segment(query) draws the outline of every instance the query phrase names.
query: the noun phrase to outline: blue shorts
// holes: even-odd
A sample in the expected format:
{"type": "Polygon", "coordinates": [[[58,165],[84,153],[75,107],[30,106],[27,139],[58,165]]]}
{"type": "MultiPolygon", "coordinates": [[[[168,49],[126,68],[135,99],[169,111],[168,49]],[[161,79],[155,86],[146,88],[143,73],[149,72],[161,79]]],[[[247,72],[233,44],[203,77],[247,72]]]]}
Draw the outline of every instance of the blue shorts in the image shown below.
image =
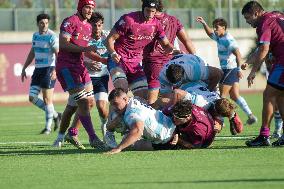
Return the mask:
{"type": "Polygon", "coordinates": [[[222,78],[220,82],[220,84],[225,85],[232,85],[237,82],[239,82],[238,72],[238,68],[233,68],[235,69],[222,69],[224,73],[222,78]]]}
{"type": "Polygon", "coordinates": [[[35,68],[35,69],[32,76],[31,86],[39,86],[41,88],[45,89],[49,89],[54,88],[56,80],[51,80],[51,74],[55,69],[56,68],[52,66],[52,67],[39,68],[35,68]]]}
{"type": "Polygon", "coordinates": [[[93,88],[94,94],[102,92],[108,93],[108,89],[109,75],[103,75],[105,76],[97,77],[91,77],[93,88]]]}
{"type": "Polygon", "coordinates": [[[279,64],[275,64],[272,69],[269,75],[267,83],[268,84],[275,88],[280,90],[284,90],[284,66],[279,64]]]}

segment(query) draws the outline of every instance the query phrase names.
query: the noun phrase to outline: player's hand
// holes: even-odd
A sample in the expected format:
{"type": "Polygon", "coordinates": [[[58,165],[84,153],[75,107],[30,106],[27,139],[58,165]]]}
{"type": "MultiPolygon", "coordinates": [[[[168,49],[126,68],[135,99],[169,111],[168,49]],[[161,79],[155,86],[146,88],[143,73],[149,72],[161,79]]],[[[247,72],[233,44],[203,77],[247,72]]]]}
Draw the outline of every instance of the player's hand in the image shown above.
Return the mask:
{"type": "Polygon", "coordinates": [[[94,61],[90,62],[85,62],[85,66],[86,66],[88,70],[94,71],[98,72],[102,70],[102,68],[101,63],[94,61]]]}
{"type": "Polygon", "coordinates": [[[121,56],[116,53],[112,53],[111,56],[112,60],[113,60],[118,64],[119,64],[121,57],[121,56]]]}
{"type": "Polygon", "coordinates": [[[116,154],[121,152],[121,149],[119,148],[115,148],[111,150],[105,153],[105,154],[110,155],[116,154]]]}
{"type": "Polygon", "coordinates": [[[24,79],[27,79],[26,73],[24,69],[23,69],[21,73],[21,81],[24,82],[24,79]]]}
{"type": "Polygon", "coordinates": [[[204,21],[203,17],[200,16],[196,18],[196,21],[201,23],[202,24],[206,24],[205,19],[204,21]]]}
{"type": "Polygon", "coordinates": [[[254,80],[256,75],[255,72],[250,72],[249,76],[247,77],[248,83],[248,87],[250,88],[253,83],[253,79],[254,80]]]}
{"type": "Polygon", "coordinates": [[[238,78],[241,79],[243,78],[243,75],[241,71],[239,70],[237,73],[238,78]]]}
{"type": "Polygon", "coordinates": [[[222,129],[222,127],[221,123],[215,120],[214,123],[214,132],[216,133],[220,133],[222,129]]]}
{"type": "Polygon", "coordinates": [[[242,71],[243,70],[246,70],[248,68],[248,64],[247,63],[243,63],[241,66],[242,71]]]}
{"type": "Polygon", "coordinates": [[[51,80],[55,80],[57,78],[55,68],[51,73],[50,75],[51,79],[51,80]]]}
{"type": "Polygon", "coordinates": [[[179,136],[177,135],[179,134],[175,134],[171,142],[169,143],[172,145],[177,145],[179,136]]]}

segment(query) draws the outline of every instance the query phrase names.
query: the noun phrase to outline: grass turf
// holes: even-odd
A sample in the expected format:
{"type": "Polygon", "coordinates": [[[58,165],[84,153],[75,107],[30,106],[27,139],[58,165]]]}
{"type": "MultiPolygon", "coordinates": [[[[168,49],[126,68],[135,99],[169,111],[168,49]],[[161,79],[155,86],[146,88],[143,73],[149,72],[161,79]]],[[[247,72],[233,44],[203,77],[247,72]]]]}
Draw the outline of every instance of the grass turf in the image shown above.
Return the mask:
{"type": "MultiPolygon", "coordinates": [[[[211,147],[207,149],[190,150],[143,152],[127,151],[111,156],[103,154],[99,151],[90,148],[84,130],[80,130],[80,137],[88,150],[78,150],[68,144],[61,149],[57,149],[50,146],[57,136],[55,132],[47,136],[37,134],[44,126],[44,113],[33,106],[22,106],[20,107],[0,107],[0,163],[1,167],[0,178],[0,188],[81,188],[153,188],[157,189],[162,188],[266,188],[284,188],[284,167],[282,163],[284,159],[284,148],[265,147],[261,148],[247,148],[244,144],[245,140],[241,138],[237,139],[230,138],[228,123],[222,132],[211,147]]],[[[256,94],[244,95],[251,108],[261,122],[261,94],[256,94]]],[[[243,133],[239,136],[247,137],[258,134],[259,124],[245,128],[243,133]]],[[[93,111],[93,118],[98,134],[99,123],[96,111],[93,111]]],[[[56,105],[57,110],[62,111],[64,107],[63,105],[56,105]]],[[[246,120],[245,115],[239,110],[242,121],[246,120]]]]}

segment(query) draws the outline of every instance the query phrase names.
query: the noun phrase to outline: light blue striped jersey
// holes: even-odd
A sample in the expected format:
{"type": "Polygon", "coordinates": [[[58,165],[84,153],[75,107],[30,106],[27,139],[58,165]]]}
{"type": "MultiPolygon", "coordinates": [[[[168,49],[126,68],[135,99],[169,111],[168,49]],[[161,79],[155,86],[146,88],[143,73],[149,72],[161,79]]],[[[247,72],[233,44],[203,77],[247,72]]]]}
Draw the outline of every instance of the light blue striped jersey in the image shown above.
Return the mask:
{"type": "Polygon", "coordinates": [[[32,40],[32,47],[34,51],[35,55],[35,67],[37,68],[41,68],[46,67],[55,66],[56,57],[54,51],[59,49],[59,43],[57,35],[51,30],[49,28],[48,31],[44,34],[40,34],[39,32],[35,32],[33,35],[32,40]]]}
{"type": "Polygon", "coordinates": [[[155,144],[165,143],[169,141],[173,135],[175,128],[176,128],[170,117],[168,117],[161,112],[161,111],[153,109],[153,108],[145,104],[140,100],[135,98],[130,98],[129,102],[128,104],[123,118],[125,123],[129,129],[131,129],[134,123],[140,121],[144,122],[144,128],[142,138],[155,144]]]}
{"type": "MultiPolygon", "coordinates": [[[[101,38],[97,40],[95,39],[91,39],[89,42],[89,46],[96,46],[97,48],[97,52],[101,57],[106,58],[107,58],[109,54],[105,45],[105,41],[108,35],[109,35],[109,31],[106,31],[104,30],[103,29],[101,38]]],[[[105,64],[100,63],[101,67],[101,71],[98,72],[89,70],[88,71],[90,75],[90,77],[100,77],[109,74],[107,69],[107,65],[105,64]]],[[[85,56],[84,59],[84,61],[93,61],[91,60],[85,56]]]]}
{"type": "Polygon", "coordinates": [[[161,87],[160,90],[161,93],[169,93],[173,90],[174,86],[175,88],[179,88],[181,84],[186,83],[193,81],[197,81],[201,80],[203,81],[208,79],[209,73],[208,65],[199,57],[195,55],[189,54],[182,54],[174,56],[167,64],[165,64],[161,71],[159,75],[159,79],[161,87]],[[184,75],[180,84],[179,85],[175,85],[168,80],[166,76],[166,71],[168,67],[173,64],[181,65],[184,69],[184,75]]]}
{"type": "Polygon", "coordinates": [[[198,82],[190,82],[182,85],[180,88],[181,89],[189,93],[190,94],[186,95],[186,99],[191,101],[194,105],[201,107],[208,110],[208,109],[212,103],[216,100],[221,98],[217,92],[213,92],[209,90],[207,84],[201,81],[196,81],[198,82]]]}
{"type": "Polygon", "coordinates": [[[221,68],[224,69],[232,69],[237,67],[236,58],[232,51],[236,50],[238,48],[236,40],[235,40],[231,34],[227,32],[224,36],[220,37],[218,36],[214,33],[211,34],[210,38],[216,41],[217,42],[218,54],[219,59],[221,68]]]}

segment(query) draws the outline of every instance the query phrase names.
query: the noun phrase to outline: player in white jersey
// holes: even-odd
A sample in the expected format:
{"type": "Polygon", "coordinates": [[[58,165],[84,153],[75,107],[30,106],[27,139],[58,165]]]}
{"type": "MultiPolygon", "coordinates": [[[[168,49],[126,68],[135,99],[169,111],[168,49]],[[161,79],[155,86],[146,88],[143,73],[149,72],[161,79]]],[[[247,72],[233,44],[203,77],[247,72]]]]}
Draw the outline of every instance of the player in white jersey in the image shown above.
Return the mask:
{"type": "Polygon", "coordinates": [[[242,130],[242,124],[239,118],[239,117],[235,111],[235,107],[231,102],[226,99],[220,97],[220,96],[217,92],[213,91],[209,91],[208,87],[207,89],[207,84],[201,81],[196,81],[198,82],[191,82],[181,85],[179,89],[175,89],[173,95],[174,96],[170,98],[173,99],[172,105],[176,103],[176,101],[183,100],[189,100],[195,105],[203,108],[209,111],[210,114],[215,117],[215,120],[218,120],[221,125],[223,125],[223,118],[226,117],[229,119],[230,123],[230,130],[233,135],[234,135],[241,132],[242,130]],[[237,127],[239,128],[234,128],[237,127]]]}
{"type": "Polygon", "coordinates": [[[236,40],[233,37],[227,30],[227,22],[222,18],[218,18],[213,21],[214,30],[210,28],[202,17],[197,17],[197,21],[202,24],[208,36],[212,39],[217,42],[218,54],[219,59],[221,68],[224,73],[223,77],[221,80],[219,85],[220,89],[220,93],[223,98],[229,95],[232,100],[235,101],[248,117],[247,124],[250,125],[256,122],[257,118],[253,114],[246,101],[239,93],[239,81],[243,76],[240,67],[242,59],[236,40]]]}
{"type": "Polygon", "coordinates": [[[27,78],[25,70],[33,61],[35,58],[35,69],[33,73],[30,88],[29,97],[29,101],[44,111],[45,111],[46,122],[45,127],[41,132],[41,134],[49,134],[51,131],[52,119],[55,123],[54,130],[56,130],[60,124],[61,114],[56,112],[54,109],[53,100],[53,95],[54,87],[56,79],[55,66],[55,62],[58,52],[59,45],[58,43],[58,39],[55,33],[48,28],[50,19],[49,15],[45,14],[41,14],[37,16],[37,21],[38,31],[33,34],[32,42],[32,46],[28,56],[22,69],[21,78],[23,82],[25,78],[27,78]],[[37,97],[42,90],[43,100],[37,97]]]}
{"type": "Polygon", "coordinates": [[[168,117],[160,111],[156,110],[144,103],[140,100],[135,98],[129,98],[125,92],[120,88],[115,88],[109,95],[109,101],[114,111],[119,115],[114,120],[107,125],[107,129],[113,131],[117,125],[118,118],[122,120],[125,124],[125,128],[120,132],[126,132],[126,130],[129,130],[126,136],[118,146],[110,151],[109,153],[112,154],[118,153],[129,146],[134,144],[136,142],[141,138],[145,140],[154,144],[164,144],[171,141],[175,133],[175,126],[170,117],[168,117]]]}
{"type": "Polygon", "coordinates": [[[159,78],[161,86],[160,91],[163,98],[168,98],[168,96],[175,88],[179,88],[182,84],[194,81],[198,81],[200,80],[206,82],[210,91],[215,90],[217,85],[223,74],[221,70],[217,68],[210,66],[204,62],[201,58],[195,55],[187,54],[180,54],[175,56],[166,64],[164,66],[160,73],[159,78]]]}

